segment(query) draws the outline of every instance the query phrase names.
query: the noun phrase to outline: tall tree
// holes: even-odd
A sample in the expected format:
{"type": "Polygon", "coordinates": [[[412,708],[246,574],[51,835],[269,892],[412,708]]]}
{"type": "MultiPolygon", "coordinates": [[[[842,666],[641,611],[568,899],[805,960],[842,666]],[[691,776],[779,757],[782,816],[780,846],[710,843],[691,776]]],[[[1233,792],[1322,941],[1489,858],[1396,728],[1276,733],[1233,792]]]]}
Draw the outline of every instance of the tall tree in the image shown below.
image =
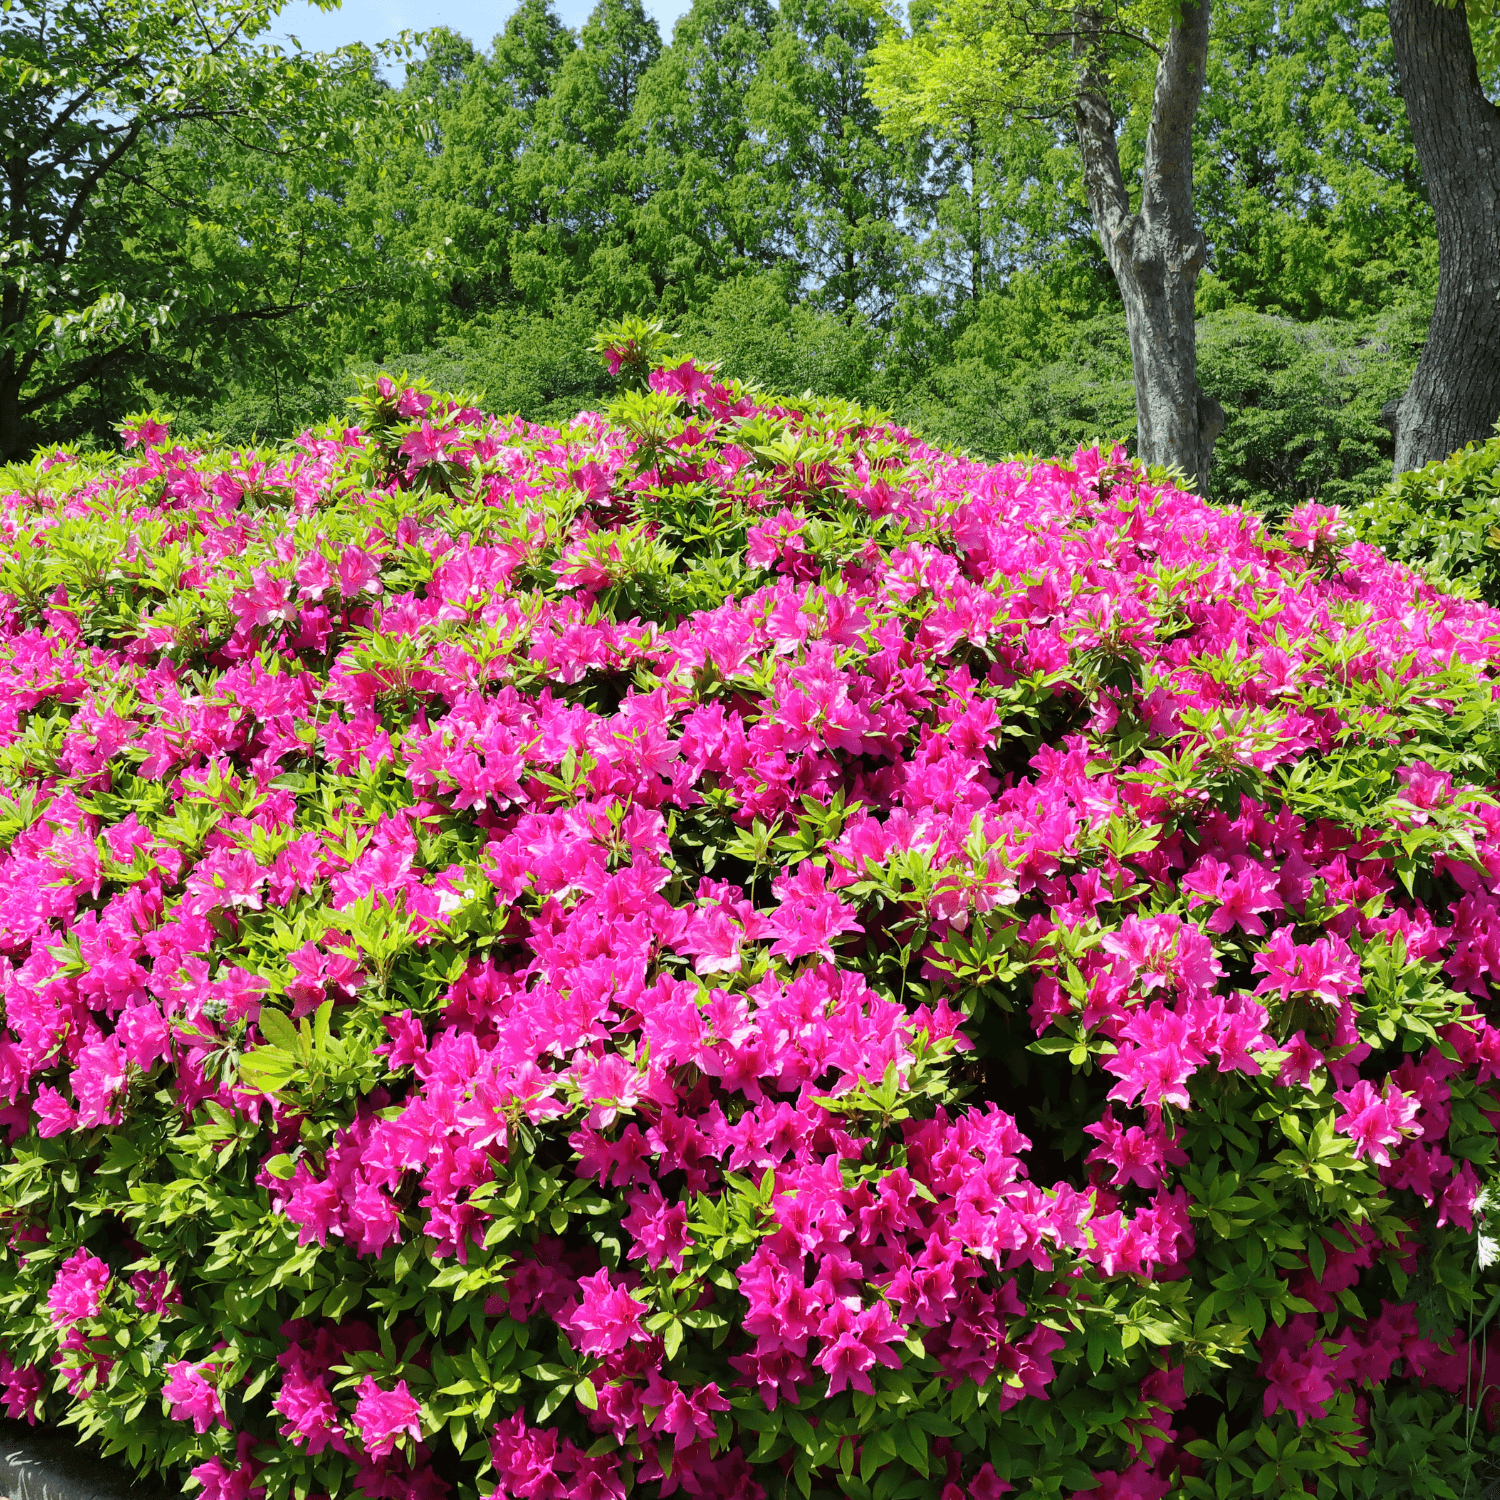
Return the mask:
{"type": "Polygon", "coordinates": [[[513,262],[515,244],[533,230],[544,232],[555,202],[544,145],[537,137],[538,115],[547,105],[558,68],[576,46],[575,38],[557,17],[549,0],[522,0],[487,55],[451,31],[435,30],[425,37],[426,58],[408,70],[403,93],[425,120],[424,140],[404,144],[401,169],[371,175],[373,209],[387,243],[402,246],[402,259],[430,256],[432,275],[409,292],[402,306],[379,309],[384,341],[368,351],[378,359],[386,350],[418,348],[520,298],[513,262]],[[401,326],[413,304],[422,304],[425,327],[408,329],[401,326]]]}
{"type": "Polygon", "coordinates": [[[635,105],[636,128],[646,150],[645,171],[649,196],[643,214],[645,232],[660,245],[667,260],[669,285],[687,304],[704,299],[722,281],[774,265],[791,246],[787,231],[788,191],[771,171],[766,137],[752,127],[748,100],[765,70],[780,18],[770,0],[696,0],[674,29],[672,43],[643,79],[635,105]]]}
{"type": "Polygon", "coordinates": [[[1490,433],[1500,415],[1500,108],[1485,95],[1470,22],[1483,22],[1486,49],[1496,50],[1494,5],[1475,2],[1468,9],[1452,0],[1389,0],[1390,25],[1402,91],[1435,216],[1439,250],[1438,293],[1428,338],[1409,390],[1388,412],[1396,434],[1395,473],[1419,467],[1490,433]]]}
{"type": "MultiPolygon", "coordinates": [[[[140,152],[188,124],[214,125],[243,142],[259,133],[270,150],[286,149],[285,132],[271,120],[286,101],[302,95],[301,116],[320,116],[324,99],[311,67],[254,43],[280,8],[281,0],[115,0],[87,5],[61,0],[2,0],[0,15],[0,222],[0,455],[12,456],[24,446],[26,417],[142,353],[169,318],[174,294],[169,271],[158,259],[134,253],[141,225],[123,220],[130,179],[140,180],[140,152]]],[[[292,310],[268,304],[238,309],[247,318],[270,319],[292,310]]],[[[310,122],[327,146],[335,123],[322,116],[310,122]]],[[[132,212],[147,215],[154,207],[138,197],[132,212]]],[[[181,206],[162,200],[169,214],[181,206]]]]}
{"type": "Polygon", "coordinates": [[[849,318],[860,312],[879,319],[889,315],[917,279],[918,261],[904,219],[922,181],[921,140],[896,149],[880,138],[878,112],[865,92],[867,59],[879,36],[879,21],[861,0],[782,0],[781,21],[765,71],[751,97],[751,120],[764,135],[778,176],[794,197],[792,235],[803,281],[814,301],[849,318]]]}
{"type": "Polygon", "coordinates": [[[508,106],[527,114],[534,114],[537,107],[550,93],[557,68],[577,44],[573,35],[557,16],[550,0],[523,0],[507,21],[504,31],[494,39],[493,62],[496,82],[508,106]]]}
{"type": "Polygon", "coordinates": [[[579,33],[579,47],[568,55],[555,75],[550,99],[555,125],[563,138],[582,142],[595,157],[604,158],[619,145],[629,123],[642,77],[661,54],[661,36],[655,21],[647,15],[640,0],[599,0],[579,33]]]}
{"type": "Polygon", "coordinates": [[[1178,467],[1202,485],[1207,480],[1214,441],[1225,425],[1223,410],[1197,383],[1194,292],[1208,249],[1194,211],[1193,124],[1208,64],[1211,0],[1037,0],[1022,6],[1006,0],[945,0],[919,30],[887,38],[874,52],[870,89],[896,132],[927,126],[951,135],[965,119],[1070,112],[1083,164],[1084,184],[1095,227],[1123,297],[1135,376],[1138,454],[1146,462],[1178,467]],[[1148,112],[1137,207],[1122,169],[1117,133],[1133,101],[1148,112]]]}
{"type": "MultiPolygon", "coordinates": [[[[368,54],[323,69],[319,116],[370,125],[359,153],[345,143],[288,140],[275,119],[195,120],[157,127],[124,164],[115,188],[100,205],[77,263],[80,276],[95,284],[162,286],[172,298],[171,320],[150,351],[133,357],[93,383],[116,406],[154,398],[206,414],[207,403],[257,386],[264,395],[264,420],[282,431],[297,417],[285,398],[309,380],[321,380],[341,368],[351,332],[364,327],[377,310],[413,303],[422,280],[397,244],[376,242],[362,183],[394,144],[389,90],[368,54]]],[[[289,104],[286,130],[301,132],[308,124],[289,104]]]]}
{"type": "MultiPolygon", "coordinates": [[[[1236,303],[1305,320],[1380,312],[1436,283],[1436,248],[1431,213],[1398,84],[1385,0],[1217,0],[1206,90],[1196,121],[1195,199],[1210,249],[1210,275],[1199,285],[1198,308],[1236,303]]],[[[1126,160],[1140,156],[1134,132],[1121,145],[1126,160]]]]}
{"type": "Polygon", "coordinates": [[[599,0],[578,36],[578,46],[560,60],[548,96],[537,104],[529,147],[517,178],[518,190],[541,210],[536,222],[512,238],[511,270],[529,305],[546,306],[587,286],[605,311],[625,312],[653,305],[662,288],[659,267],[637,249],[637,212],[644,195],[640,140],[633,126],[634,104],[644,76],[662,52],[659,29],[638,0],[599,0]]]}

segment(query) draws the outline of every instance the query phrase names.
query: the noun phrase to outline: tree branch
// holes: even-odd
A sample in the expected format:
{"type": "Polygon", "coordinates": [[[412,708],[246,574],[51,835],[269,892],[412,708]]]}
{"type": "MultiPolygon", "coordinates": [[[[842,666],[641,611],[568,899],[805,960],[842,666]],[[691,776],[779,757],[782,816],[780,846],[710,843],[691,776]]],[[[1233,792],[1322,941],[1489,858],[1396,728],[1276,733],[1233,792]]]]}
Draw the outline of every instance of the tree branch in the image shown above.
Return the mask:
{"type": "Polygon", "coordinates": [[[49,257],[55,265],[61,265],[67,257],[67,247],[81,225],[87,204],[105,173],[132,147],[140,132],[141,123],[138,118],[109,154],[84,178],[75,194],[67,217],[57,232],[55,254],[49,257]]]}
{"type": "Polygon", "coordinates": [[[37,392],[18,404],[21,414],[28,414],[60,396],[68,394],[104,370],[108,365],[133,349],[139,342],[138,336],[133,336],[112,349],[91,358],[74,367],[66,377],[37,392]]]}
{"type": "MultiPolygon", "coordinates": [[[[33,145],[26,149],[26,154],[30,155],[51,144],[61,129],[68,124],[74,115],[97,98],[99,94],[113,85],[117,79],[132,71],[134,64],[133,60],[124,66],[105,73],[101,79],[95,81],[52,118],[45,132],[35,137],[33,145]]],[[[124,128],[120,127],[100,127],[105,128],[124,128]]]]}
{"type": "MultiPolygon", "coordinates": [[[[1053,25],[1035,25],[1033,19],[1037,10],[1031,0],[1021,4],[1011,3],[1007,8],[1012,23],[1018,32],[1037,44],[1039,51],[1049,51],[1055,48],[1075,46],[1080,34],[1080,17],[1085,14],[1082,7],[1075,5],[1064,12],[1069,19],[1060,19],[1053,25]]],[[[1106,40],[1123,41],[1142,48],[1160,57],[1161,50],[1146,32],[1122,23],[1116,15],[1108,17],[1098,3],[1087,9],[1086,31],[1092,45],[1101,47],[1106,40]]]]}
{"type": "Polygon", "coordinates": [[[235,312],[214,315],[217,322],[226,323],[245,321],[273,321],[290,315],[312,305],[311,301],[304,300],[275,307],[240,310],[235,312]]]}
{"type": "Polygon", "coordinates": [[[1102,42],[1097,24],[1102,19],[1094,7],[1077,6],[1074,11],[1075,25],[1072,37],[1073,56],[1082,64],[1082,74],[1073,104],[1075,127],[1083,162],[1086,194],[1106,255],[1114,264],[1114,243],[1129,217],[1129,200],[1120,163],[1115,132],[1116,118],[1107,95],[1101,64],[1102,42]]]}

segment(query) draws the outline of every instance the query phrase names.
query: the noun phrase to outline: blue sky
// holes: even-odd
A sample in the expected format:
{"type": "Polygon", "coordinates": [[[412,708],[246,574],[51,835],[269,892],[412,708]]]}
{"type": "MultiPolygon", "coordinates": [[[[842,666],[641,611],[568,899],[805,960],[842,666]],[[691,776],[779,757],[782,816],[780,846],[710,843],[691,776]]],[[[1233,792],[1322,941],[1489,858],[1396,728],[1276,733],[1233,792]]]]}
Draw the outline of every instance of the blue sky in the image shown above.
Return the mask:
{"type": "MultiPolygon", "coordinates": [[[[295,0],[283,9],[272,34],[280,38],[294,34],[306,48],[325,51],[358,40],[372,45],[405,29],[418,30],[444,25],[486,48],[516,7],[514,1],[496,0],[345,0],[340,9],[324,14],[306,0],[295,0]]],[[[673,22],[688,9],[689,0],[645,0],[645,9],[656,19],[665,39],[669,41],[673,22]]],[[[556,12],[564,23],[575,28],[582,24],[593,7],[594,0],[554,0],[556,12]]]]}

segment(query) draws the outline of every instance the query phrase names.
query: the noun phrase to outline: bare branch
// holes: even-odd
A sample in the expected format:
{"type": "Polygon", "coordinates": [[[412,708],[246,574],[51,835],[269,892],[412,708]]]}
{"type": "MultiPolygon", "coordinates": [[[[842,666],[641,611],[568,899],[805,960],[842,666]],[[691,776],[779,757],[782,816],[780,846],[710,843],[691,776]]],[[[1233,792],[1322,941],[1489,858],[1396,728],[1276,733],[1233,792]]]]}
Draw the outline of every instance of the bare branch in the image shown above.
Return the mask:
{"type": "MultiPolygon", "coordinates": [[[[72,368],[66,377],[34,393],[19,403],[18,408],[22,414],[29,414],[52,400],[69,393],[104,371],[111,364],[139,346],[139,336],[133,336],[115,347],[80,363],[72,368]]],[[[29,372],[23,368],[21,376],[23,382],[29,372]]]]}

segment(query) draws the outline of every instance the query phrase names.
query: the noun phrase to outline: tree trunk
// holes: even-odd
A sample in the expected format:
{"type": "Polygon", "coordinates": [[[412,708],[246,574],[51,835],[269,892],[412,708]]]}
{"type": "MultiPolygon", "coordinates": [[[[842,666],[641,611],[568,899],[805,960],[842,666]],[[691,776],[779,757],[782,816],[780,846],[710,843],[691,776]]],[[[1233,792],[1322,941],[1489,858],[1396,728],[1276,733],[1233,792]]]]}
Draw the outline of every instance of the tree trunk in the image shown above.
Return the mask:
{"type": "Polygon", "coordinates": [[[20,405],[21,387],[18,381],[0,378],[0,462],[13,462],[25,456],[21,453],[23,419],[20,405]]]}
{"type": "Polygon", "coordinates": [[[1206,76],[1211,0],[1185,0],[1158,67],[1146,148],[1140,212],[1132,214],[1116,147],[1116,119],[1106,93],[1102,70],[1090,63],[1103,19],[1088,6],[1076,11],[1075,52],[1084,63],[1083,81],[1075,103],[1075,124],[1083,159],[1086,191],[1098,234],[1124,299],[1135,380],[1139,459],[1144,463],[1178,467],[1201,489],[1207,484],[1213,444],[1226,423],[1221,405],[1199,388],[1196,371],[1195,286],[1206,257],[1206,242],[1193,213],[1192,125],[1206,76]]]}
{"type": "Polygon", "coordinates": [[[1400,85],[1436,221],[1439,250],[1439,289],[1427,340],[1410,387],[1393,411],[1396,441],[1395,473],[1416,468],[1490,435],[1500,414],[1500,110],[1483,94],[1464,5],[1446,9],[1429,0],[1390,0],[1389,18],[1400,85]]]}

